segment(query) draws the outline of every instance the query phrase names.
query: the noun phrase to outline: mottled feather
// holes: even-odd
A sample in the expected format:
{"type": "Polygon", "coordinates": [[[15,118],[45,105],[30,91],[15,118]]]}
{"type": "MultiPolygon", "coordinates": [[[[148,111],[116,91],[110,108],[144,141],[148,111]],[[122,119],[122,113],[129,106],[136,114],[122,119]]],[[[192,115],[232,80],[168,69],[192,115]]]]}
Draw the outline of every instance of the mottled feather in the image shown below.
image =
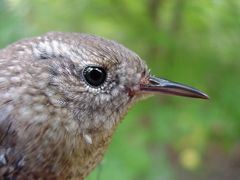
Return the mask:
{"type": "Polygon", "coordinates": [[[89,173],[100,161],[111,139],[113,132],[127,110],[137,98],[128,95],[129,88],[137,88],[142,74],[147,73],[147,67],[136,54],[116,42],[90,35],[75,33],[67,33],[53,32],[39,37],[22,40],[11,45],[0,51],[0,174],[1,179],[84,179],[89,173]],[[87,85],[82,76],[82,69],[88,65],[96,65],[104,67],[107,71],[107,80],[100,88],[94,88],[87,85]]]}

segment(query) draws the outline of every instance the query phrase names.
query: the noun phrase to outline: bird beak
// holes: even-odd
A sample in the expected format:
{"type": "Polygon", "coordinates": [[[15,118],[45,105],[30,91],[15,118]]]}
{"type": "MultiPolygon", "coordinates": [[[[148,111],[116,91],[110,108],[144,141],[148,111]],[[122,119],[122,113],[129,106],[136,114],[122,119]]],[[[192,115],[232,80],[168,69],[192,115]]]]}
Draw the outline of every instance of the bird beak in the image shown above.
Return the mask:
{"type": "Polygon", "coordinates": [[[158,78],[151,76],[141,82],[140,87],[140,92],[149,93],[163,93],[173,95],[189,97],[194,98],[209,99],[208,95],[192,87],[188,86],[178,83],[163,79],[158,78]]]}

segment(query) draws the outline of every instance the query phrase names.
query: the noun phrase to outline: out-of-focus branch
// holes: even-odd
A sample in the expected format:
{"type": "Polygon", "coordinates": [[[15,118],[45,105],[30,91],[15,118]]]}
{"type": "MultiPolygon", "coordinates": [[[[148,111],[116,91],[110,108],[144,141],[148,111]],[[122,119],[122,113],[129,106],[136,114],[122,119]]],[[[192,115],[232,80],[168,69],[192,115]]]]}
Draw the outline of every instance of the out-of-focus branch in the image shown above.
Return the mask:
{"type": "MultiPolygon", "coordinates": [[[[159,16],[158,17],[160,7],[161,7],[164,1],[165,0],[149,0],[147,6],[147,12],[149,16],[149,17],[152,27],[153,32],[154,30],[154,34],[158,34],[157,30],[158,31],[159,31],[161,27],[161,24],[159,16]]],[[[149,45],[149,56],[152,60],[157,59],[158,59],[157,57],[160,53],[161,55],[161,49],[163,49],[154,43],[152,41],[149,45]]]]}
{"type": "Polygon", "coordinates": [[[166,58],[168,59],[167,63],[170,67],[173,62],[174,60],[174,57],[173,57],[176,53],[175,54],[176,48],[176,44],[178,40],[178,34],[181,29],[182,23],[183,11],[184,5],[186,1],[184,0],[175,0],[174,8],[173,9],[172,14],[172,18],[171,23],[169,28],[169,32],[170,44],[168,49],[166,53],[166,58]]]}
{"type": "Polygon", "coordinates": [[[171,26],[171,31],[172,35],[174,35],[180,30],[182,23],[182,14],[184,6],[185,0],[174,0],[176,1],[175,6],[173,12],[173,16],[171,26]]]}
{"type": "Polygon", "coordinates": [[[158,17],[158,11],[164,0],[149,0],[148,3],[148,7],[147,5],[149,16],[150,16],[150,20],[153,22],[154,26],[158,27],[160,23],[160,19],[158,17]]]}

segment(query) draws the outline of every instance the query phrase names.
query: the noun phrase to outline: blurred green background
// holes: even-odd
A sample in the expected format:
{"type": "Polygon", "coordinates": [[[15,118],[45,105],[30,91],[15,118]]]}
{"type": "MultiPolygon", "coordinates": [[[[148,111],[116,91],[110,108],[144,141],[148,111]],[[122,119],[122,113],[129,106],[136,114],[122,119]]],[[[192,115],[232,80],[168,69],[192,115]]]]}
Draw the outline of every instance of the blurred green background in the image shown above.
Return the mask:
{"type": "Polygon", "coordinates": [[[207,101],[160,95],[140,102],[132,108],[118,128],[116,133],[103,161],[88,178],[88,180],[135,180],[140,179],[163,180],[212,179],[210,180],[240,179],[240,111],[239,107],[240,85],[240,0],[70,0],[0,0],[0,47],[4,48],[8,44],[21,38],[38,35],[48,31],[67,31],[84,32],[98,35],[117,40],[140,55],[147,62],[153,74],[197,87],[210,95],[211,100],[207,101]]]}

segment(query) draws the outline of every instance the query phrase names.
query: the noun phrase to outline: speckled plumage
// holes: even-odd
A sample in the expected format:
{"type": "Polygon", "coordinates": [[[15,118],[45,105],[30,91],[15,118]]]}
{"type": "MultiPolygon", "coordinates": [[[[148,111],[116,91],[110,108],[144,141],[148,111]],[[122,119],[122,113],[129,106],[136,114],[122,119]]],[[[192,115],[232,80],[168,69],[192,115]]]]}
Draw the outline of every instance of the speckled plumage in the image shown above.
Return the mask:
{"type": "Polygon", "coordinates": [[[157,92],[189,97],[208,99],[207,95],[196,89],[182,84],[151,76],[145,63],[134,53],[116,42],[95,36],[85,34],[53,32],[39,37],[22,40],[0,50],[0,179],[12,180],[33,179],[84,179],[96,165],[100,162],[113,134],[115,129],[131,105],[146,94],[157,92]],[[95,72],[89,81],[89,67],[91,72],[95,72]]]}
{"type": "Polygon", "coordinates": [[[39,37],[19,41],[0,51],[0,173],[0,177],[4,178],[31,179],[83,179],[100,161],[110,141],[115,128],[127,110],[139,97],[131,95],[132,90],[139,88],[139,83],[142,77],[148,75],[148,70],[146,66],[136,54],[115,42],[98,37],[84,34],[52,32],[39,37]],[[107,69],[107,80],[100,88],[93,88],[85,83],[81,73],[84,67],[88,65],[100,65],[107,69]]]}

